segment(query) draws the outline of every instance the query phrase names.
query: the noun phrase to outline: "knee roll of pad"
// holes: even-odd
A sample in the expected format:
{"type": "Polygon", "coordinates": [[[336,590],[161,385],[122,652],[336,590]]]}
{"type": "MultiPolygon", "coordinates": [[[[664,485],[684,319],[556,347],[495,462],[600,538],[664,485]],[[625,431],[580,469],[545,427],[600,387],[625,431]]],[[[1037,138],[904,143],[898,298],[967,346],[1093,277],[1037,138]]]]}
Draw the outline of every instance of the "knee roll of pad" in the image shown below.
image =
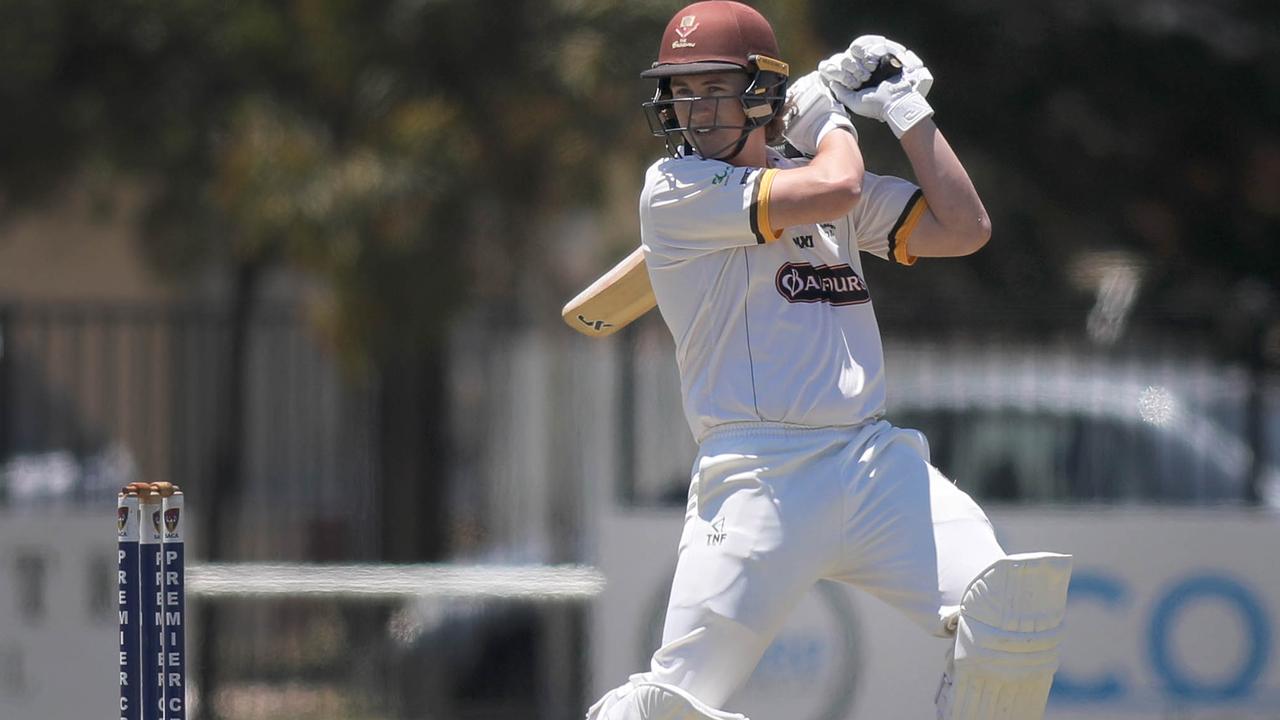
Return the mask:
{"type": "Polygon", "coordinates": [[[1049,553],[1032,553],[1008,556],[994,563],[969,584],[955,619],[956,640],[938,697],[939,720],[1035,720],[1042,718],[1053,676],[1058,666],[1058,652],[1072,563],[1072,556],[1049,553]]]}
{"type": "Polygon", "coordinates": [[[680,688],[651,680],[646,674],[632,675],[628,683],[609,692],[587,711],[587,720],[750,720],[741,714],[723,712],[707,706],[680,688]]]}

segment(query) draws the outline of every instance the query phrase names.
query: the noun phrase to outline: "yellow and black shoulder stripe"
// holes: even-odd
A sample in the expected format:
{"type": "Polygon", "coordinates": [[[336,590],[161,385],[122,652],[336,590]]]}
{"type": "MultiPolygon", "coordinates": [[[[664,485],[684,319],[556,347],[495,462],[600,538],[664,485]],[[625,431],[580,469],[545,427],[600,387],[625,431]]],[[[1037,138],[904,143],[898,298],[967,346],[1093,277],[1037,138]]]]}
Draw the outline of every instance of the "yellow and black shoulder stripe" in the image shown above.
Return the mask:
{"type": "Polygon", "coordinates": [[[782,232],[774,230],[769,218],[769,201],[772,183],[778,170],[774,169],[764,169],[757,174],[753,200],[750,207],[749,214],[750,227],[759,245],[781,238],[782,232]]]}
{"type": "Polygon", "coordinates": [[[888,257],[894,262],[904,265],[913,265],[918,258],[911,255],[908,249],[908,241],[918,222],[928,208],[928,204],[920,189],[916,189],[906,204],[902,212],[891,229],[888,238],[888,257]]]}

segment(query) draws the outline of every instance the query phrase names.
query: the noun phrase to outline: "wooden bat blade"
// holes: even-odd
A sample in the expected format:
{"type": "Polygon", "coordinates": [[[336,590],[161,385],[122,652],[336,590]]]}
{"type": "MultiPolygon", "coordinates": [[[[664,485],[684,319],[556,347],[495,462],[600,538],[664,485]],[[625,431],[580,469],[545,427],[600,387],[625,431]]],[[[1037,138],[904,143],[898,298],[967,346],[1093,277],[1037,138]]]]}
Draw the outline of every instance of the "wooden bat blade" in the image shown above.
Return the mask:
{"type": "Polygon", "coordinates": [[[656,299],[653,293],[643,255],[642,249],[638,248],[571,300],[562,310],[562,319],[574,330],[591,337],[601,337],[613,334],[656,306],[656,299]]]}

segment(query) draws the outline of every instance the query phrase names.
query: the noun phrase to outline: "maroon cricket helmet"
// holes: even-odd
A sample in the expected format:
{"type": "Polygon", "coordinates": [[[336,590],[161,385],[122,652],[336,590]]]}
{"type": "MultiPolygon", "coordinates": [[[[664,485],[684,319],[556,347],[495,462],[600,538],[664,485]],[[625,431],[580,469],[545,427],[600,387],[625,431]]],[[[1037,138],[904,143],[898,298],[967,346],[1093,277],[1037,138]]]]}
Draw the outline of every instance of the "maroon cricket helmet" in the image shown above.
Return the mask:
{"type": "Polygon", "coordinates": [[[709,0],[689,5],[676,13],[669,22],[663,34],[657,60],[651,68],[641,73],[643,78],[660,78],[678,75],[723,71],[751,71],[757,66],[756,58],[764,57],[776,62],[779,58],[779,48],[773,29],[764,16],[749,6],[729,0],[709,0]]]}

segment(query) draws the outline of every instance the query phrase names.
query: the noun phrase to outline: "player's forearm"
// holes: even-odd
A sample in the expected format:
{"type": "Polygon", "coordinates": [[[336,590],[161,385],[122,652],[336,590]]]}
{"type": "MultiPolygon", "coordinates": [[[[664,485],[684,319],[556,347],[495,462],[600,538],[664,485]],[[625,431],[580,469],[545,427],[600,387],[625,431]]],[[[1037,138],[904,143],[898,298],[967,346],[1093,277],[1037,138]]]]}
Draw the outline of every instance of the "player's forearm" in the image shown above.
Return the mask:
{"type": "Polygon", "coordinates": [[[902,136],[901,143],[932,213],[953,238],[962,254],[974,252],[986,244],[991,234],[990,220],[978,194],[966,170],[930,117],[915,125],[902,136]]]}
{"type": "Polygon", "coordinates": [[[806,166],[779,171],[772,185],[770,201],[771,222],[780,228],[803,224],[831,221],[851,211],[860,197],[864,173],[862,157],[855,138],[845,130],[829,132],[823,139],[813,160],[806,166]]]}
{"type": "Polygon", "coordinates": [[[798,168],[827,188],[835,188],[831,192],[835,197],[837,216],[850,212],[860,196],[865,170],[862,156],[855,136],[849,131],[837,130],[828,134],[819,146],[818,151],[806,168],[798,168]]]}

